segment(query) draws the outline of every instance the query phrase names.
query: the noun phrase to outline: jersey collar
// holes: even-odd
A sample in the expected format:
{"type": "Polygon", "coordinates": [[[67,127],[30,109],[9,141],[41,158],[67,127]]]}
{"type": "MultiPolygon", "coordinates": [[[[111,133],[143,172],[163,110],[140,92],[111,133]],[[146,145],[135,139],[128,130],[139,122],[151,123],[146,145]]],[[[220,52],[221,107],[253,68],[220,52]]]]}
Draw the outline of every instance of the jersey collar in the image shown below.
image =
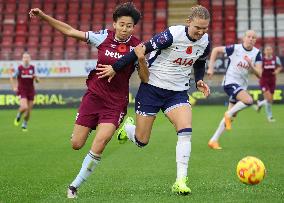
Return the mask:
{"type": "Polygon", "coordinates": [[[197,40],[190,37],[188,33],[188,28],[189,27],[185,26],[185,32],[188,39],[193,42],[196,42],[197,40]]]}
{"type": "Polygon", "coordinates": [[[115,31],[113,34],[113,38],[115,42],[120,43],[125,43],[129,42],[132,36],[133,35],[128,36],[130,37],[125,40],[121,41],[120,41],[115,38],[115,31]]]}
{"type": "Polygon", "coordinates": [[[244,47],[243,43],[242,45],[243,49],[247,51],[252,51],[253,49],[253,48],[250,50],[244,47]]]}

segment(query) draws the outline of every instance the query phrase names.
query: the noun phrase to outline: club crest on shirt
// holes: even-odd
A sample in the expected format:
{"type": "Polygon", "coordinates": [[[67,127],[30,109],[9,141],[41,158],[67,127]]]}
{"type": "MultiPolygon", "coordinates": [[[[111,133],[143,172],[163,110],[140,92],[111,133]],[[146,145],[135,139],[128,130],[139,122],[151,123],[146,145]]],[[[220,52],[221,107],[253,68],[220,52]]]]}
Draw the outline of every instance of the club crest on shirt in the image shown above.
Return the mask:
{"type": "Polygon", "coordinates": [[[166,33],[162,33],[157,39],[157,42],[161,44],[164,44],[167,40],[167,34],[166,33]]]}

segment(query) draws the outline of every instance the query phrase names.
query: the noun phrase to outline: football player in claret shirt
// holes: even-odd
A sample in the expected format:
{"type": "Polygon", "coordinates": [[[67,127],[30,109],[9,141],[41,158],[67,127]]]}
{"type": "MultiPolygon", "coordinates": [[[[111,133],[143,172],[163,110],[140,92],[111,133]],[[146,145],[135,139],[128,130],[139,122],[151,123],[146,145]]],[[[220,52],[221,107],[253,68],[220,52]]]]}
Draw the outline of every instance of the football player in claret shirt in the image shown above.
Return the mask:
{"type": "Polygon", "coordinates": [[[272,46],[268,45],[266,47],[265,45],[262,61],[262,74],[259,83],[263,94],[264,100],[260,101],[257,101],[256,109],[259,113],[262,106],[265,106],[266,113],[267,119],[269,122],[273,122],[277,121],[273,118],[272,111],[273,95],[275,90],[276,84],[276,75],[280,73],[282,69],[282,65],[279,57],[274,55],[272,46]]]}
{"type": "MultiPolygon", "coordinates": [[[[210,15],[207,9],[201,6],[194,6],[189,11],[189,15],[187,21],[187,26],[179,25],[170,27],[163,32],[156,35],[143,45],[146,54],[151,52],[148,62],[150,75],[147,83],[142,81],[135,99],[136,121],[136,127],[134,124],[134,120],[130,117],[126,119],[125,123],[118,132],[118,139],[121,144],[129,139],[139,147],[145,147],[149,141],[153,124],[157,114],[161,110],[166,116],[175,128],[177,136],[176,153],[177,174],[175,182],[172,187],[172,192],[179,194],[186,195],[191,193],[190,189],[187,185],[187,172],[191,149],[192,123],[192,115],[191,106],[189,102],[188,91],[190,84],[191,71],[194,70],[196,86],[199,91],[203,92],[206,97],[210,92],[209,88],[203,80],[205,69],[206,59],[210,51],[210,41],[207,32],[210,20],[210,15]]],[[[99,68],[101,78],[107,77],[111,78],[122,71],[126,65],[137,59],[136,55],[133,52],[123,57],[112,66],[105,65],[99,68]]]]}
{"type": "Polygon", "coordinates": [[[20,99],[20,107],[19,107],[17,115],[14,121],[14,126],[19,126],[22,115],[24,115],[24,119],[22,123],[22,129],[23,131],[27,131],[27,125],[33,106],[33,104],[35,93],[34,81],[39,82],[38,78],[35,73],[35,68],[34,66],[30,64],[31,59],[30,55],[26,52],[27,53],[24,53],[22,57],[22,61],[23,63],[19,66],[18,67],[14,73],[10,78],[10,81],[14,92],[15,91],[16,92],[20,99]],[[15,82],[13,78],[17,78],[17,86],[15,82]]]}
{"type": "Polygon", "coordinates": [[[239,44],[235,44],[226,46],[215,47],[212,51],[209,63],[207,72],[210,78],[213,76],[214,70],[214,64],[216,60],[218,54],[226,54],[228,57],[230,62],[228,64],[227,70],[223,80],[222,85],[225,91],[229,97],[229,104],[228,109],[225,113],[223,118],[214,134],[209,141],[208,146],[213,149],[222,149],[218,141],[221,135],[225,129],[230,130],[231,128],[231,121],[234,116],[240,111],[244,109],[253,104],[253,99],[247,90],[248,84],[248,78],[250,70],[254,74],[259,78],[261,75],[261,67],[262,63],[261,54],[259,50],[254,46],[256,42],[257,36],[254,30],[247,30],[243,38],[243,43],[239,44]]]}
{"type": "MultiPolygon", "coordinates": [[[[113,78],[110,82],[106,79],[99,79],[96,68],[90,72],[87,81],[86,79],[87,89],[80,105],[71,139],[73,149],[78,150],[83,147],[92,129],[97,131],[90,150],[83,161],[81,169],[75,179],[69,186],[67,190],[67,198],[76,198],[78,189],[82,183],[86,181],[95,168],[100,162],[103,151],[122,121],[127,112],[128,99],[129,93],[129,79],[135,68],[138,68],[138,73],[142,81],[148,81],[148,69],[144,55],[140,55],[141,46],[135,50],[139,58],[137,67],[137,62],[131,63],[122,71],[113,78]]],[[[113,25],[114,31],[106,29],[95,32],[91,31],[85,32],[74,29],[69,25],[53,18],[44,13],[38,8],[30,10],[30,17],[38,17],[45,21],[54,28],[68,37],[72,37],[85,42],[90,45],[95,46],[98,50],[98,59],[97,64],[113,64],[121,57],[131,51],[135,47],[140,44],[140,41],[132,35],[135,26],[138,22],[140,18],[140,13],[135,7],[133,3],[128,2],[117,6],[114,11],[113,16],[113,25]]]]}

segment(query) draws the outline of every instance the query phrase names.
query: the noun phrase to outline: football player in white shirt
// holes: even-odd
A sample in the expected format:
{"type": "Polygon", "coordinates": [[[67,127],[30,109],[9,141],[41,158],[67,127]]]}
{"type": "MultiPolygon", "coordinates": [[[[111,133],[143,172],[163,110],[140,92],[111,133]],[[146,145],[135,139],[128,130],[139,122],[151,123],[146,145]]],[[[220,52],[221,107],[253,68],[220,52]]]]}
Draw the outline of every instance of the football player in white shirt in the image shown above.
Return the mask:
{"type": "MultiPolygon", "coordinates": [[[[128,117],[123,126],[118,132],[118,140],[122,143],[129,139],[139,147],[143,147],[147,145],[149,141],[152,127],[157,114],[161,109],[174,126],[176,130],[178,138],[176,148],[177,176],[176,181],[172,187],[172,192],[185,195],[191,192],[190,188],[186,185],[188,163],[191,150],[192,120],[192,114],[187,92],[190,86],[190,74],[192,69],[194,69],[195,80],[197,89],[208,96],[210,92],[209,88],[203,80],[205,69],[206,58],[210,51],[210,44],[207,32],[210,20],[210,15],[207,9],[201,6],[197,6],[191,8],[187,22],[187,26],[173,26],[158,34],[149,41],[144,44],[145,54],[152,52],[148,61],[150,74],[148,83],[141,83],[137,94],[135,103],[136,117],[136,127],[132,118],[128,117]]],[[[127,64],[144,56],[136,56],[134,52],[131,52],[123,57],[112,66],[103,65],[97,70],[101,70],[100,77],[108,77],[110,81],[114,74],[121,69],[127,64]]]]}
{"type": "Polygon", "coordinates": [[[247,91],[248,81],[248,75],[251,70],[258,78],[261,76],[262,68],[262,61],[260,51],[254,47],[257,37],[256,33],[252,29],[245,32],[242,44],[235,44],[227,47],[223,46],[213,48],[209,63],[207,73],[210,79],[214,72],[214,64],[216,60],[218,54],[226,54],[229,58],[229,62],[225,76],[222,83],[224,90],[229,96],[229,103],[228,110],[225,112],[224,117],[221,121],[215,133],[209,141],[208,146],[213,149],[222,149],[218,142],[219,138],[225,129],[230,130],[232,117],[236,115],[239,111],[253,104],[253,100],[251,96],[247,91]]]}

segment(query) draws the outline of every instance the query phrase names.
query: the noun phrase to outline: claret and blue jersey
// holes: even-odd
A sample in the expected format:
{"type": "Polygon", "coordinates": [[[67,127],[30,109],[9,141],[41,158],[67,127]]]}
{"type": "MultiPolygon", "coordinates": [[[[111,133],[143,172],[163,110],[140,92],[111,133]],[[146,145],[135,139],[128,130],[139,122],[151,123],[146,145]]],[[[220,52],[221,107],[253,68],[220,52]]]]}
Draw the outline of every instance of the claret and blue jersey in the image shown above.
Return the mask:
{"type": "MultiPolygon", "coordinates": [[[[116,106],[124,106],[128,104],[129,84],[129,79],[131,75],[135,69],[134,62],[127,64],[124,70],[123,70],[114,77],[111,82],[108,82],[107,79],[99,79],[97,75],[95,69],[91,71],[88,77],[87,84],[89,90],[94,93],[103,98],[110,101],[116,106]]],[[[105,64],[110,65],[114,64],[117,60],[128,53],[136,46],[141,42],[137,38],[131,35],[127,40],[123,41],[117,41],[115,38],[115,32],[106,29],[96,32],[90,31],[86,33],[87,44],[94,46],[98,49],[98,59],[97,64],[105,64]]]]}

